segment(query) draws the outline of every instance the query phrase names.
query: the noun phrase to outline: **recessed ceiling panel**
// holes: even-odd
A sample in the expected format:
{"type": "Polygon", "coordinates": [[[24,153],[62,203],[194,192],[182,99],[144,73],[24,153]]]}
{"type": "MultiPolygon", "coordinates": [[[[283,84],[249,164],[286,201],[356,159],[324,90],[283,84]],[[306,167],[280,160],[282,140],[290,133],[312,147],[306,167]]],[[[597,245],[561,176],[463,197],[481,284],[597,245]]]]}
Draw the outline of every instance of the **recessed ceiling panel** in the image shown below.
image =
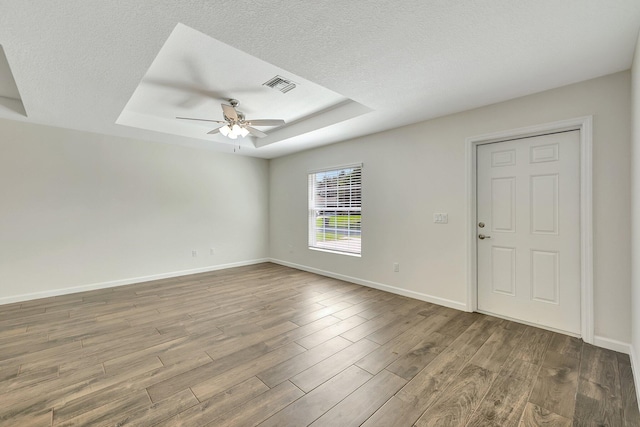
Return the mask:
{"type": "Polygon", "coordinates": [[[219,134],[210,135],[206,133],[219,127],[215,122],[180,120],[175,117],[185,117],[224,121],[221,103],[228,104],[230,99],[239,100],[237,110],[243,112],[247,119],[284,119],[285,125],[277,127],[254,126],[269,135],[259,144],[250,136],[254,146],[263,146],[319,129],[365,113],[371,110],[337,93],[241,51],[182,24],[178,24],[158,54],[117,120],[117,124],[227,144],[240,143],[219,134]]]}

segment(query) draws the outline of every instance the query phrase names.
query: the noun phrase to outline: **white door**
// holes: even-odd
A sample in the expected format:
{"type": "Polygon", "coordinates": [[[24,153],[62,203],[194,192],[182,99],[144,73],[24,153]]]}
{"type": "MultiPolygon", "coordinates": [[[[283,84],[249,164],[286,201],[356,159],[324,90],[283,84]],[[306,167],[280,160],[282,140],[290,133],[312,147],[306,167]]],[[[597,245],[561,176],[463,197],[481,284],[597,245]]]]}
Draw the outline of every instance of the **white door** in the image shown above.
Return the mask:
{"type": "Polygon", "coordinates": [[[478,310],[575,334],[580,334],[580,172],[579,131],[566,132],[477,146],[477,220],[478,310]]]}

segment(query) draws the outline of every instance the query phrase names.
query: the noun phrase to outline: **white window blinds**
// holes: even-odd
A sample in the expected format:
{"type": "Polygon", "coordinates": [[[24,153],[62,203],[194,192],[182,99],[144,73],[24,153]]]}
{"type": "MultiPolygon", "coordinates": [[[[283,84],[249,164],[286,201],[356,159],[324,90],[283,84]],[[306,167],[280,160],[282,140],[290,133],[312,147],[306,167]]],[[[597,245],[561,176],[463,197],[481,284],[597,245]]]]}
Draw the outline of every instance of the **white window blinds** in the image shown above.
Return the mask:
{"type": "Polygon", "coordinates": [[[309,174],[309,247],[319,249],[351,254],[361,254],[361,219],[362,183],[362,164],[322,171],[309,174]]]}

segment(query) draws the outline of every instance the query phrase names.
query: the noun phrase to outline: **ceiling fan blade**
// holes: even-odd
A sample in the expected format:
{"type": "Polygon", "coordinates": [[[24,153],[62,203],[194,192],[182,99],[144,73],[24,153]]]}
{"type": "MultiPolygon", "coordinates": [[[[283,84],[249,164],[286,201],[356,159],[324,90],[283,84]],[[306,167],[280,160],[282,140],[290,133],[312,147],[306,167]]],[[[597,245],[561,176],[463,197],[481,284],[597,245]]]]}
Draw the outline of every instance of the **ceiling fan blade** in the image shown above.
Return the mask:
{"type": "Polygon", "coordinates": [[[226,104],[221,104],[223,111],[224,115],[230,119],[234,121],[238,121],[238,115],[234,107],[231,106],[226,104]]]}
{"type": "Polygon", "coordinates": [[[176,117],[176,119],[186,120],[201,121],[212,122],[226,124],[226,122],[222,121],[206,119],[193,118],[181,117],[176,117]]]}
{"type": "Polygon", "coordinates": [[[277,126],[284,125],[286,121],[279,119],[257,119],[253,120],[247,120],[248,123],[252,126],[277,126]]]}
{"type": "Polygon", "coordinates": [[[221,127],[214,129],[206,133],[209,135],[211,135],[219,133],[221,128],[225,126],[221,126],[221,127]]]}
{"type": "Polygon", "coordinates": [[[259,138],[262,138],[267,136],[268,135],[250,126],[244,126],[245,129],[252,135],[259,138]]]}

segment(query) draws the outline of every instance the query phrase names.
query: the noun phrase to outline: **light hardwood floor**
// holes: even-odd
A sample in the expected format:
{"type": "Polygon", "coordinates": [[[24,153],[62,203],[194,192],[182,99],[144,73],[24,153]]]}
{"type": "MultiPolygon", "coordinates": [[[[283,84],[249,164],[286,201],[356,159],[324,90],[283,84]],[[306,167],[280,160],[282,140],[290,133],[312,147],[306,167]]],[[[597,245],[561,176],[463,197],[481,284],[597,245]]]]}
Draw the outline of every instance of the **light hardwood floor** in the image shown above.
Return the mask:
{"type": "Polygon", "coordinates": [[[0,426],[307,426],[565,426],[640,426],[640,421],[628,356],[584,344],[578,339],[479,314],[466,313],[273,264],[252,266],[0,306],[0,426]]]}

